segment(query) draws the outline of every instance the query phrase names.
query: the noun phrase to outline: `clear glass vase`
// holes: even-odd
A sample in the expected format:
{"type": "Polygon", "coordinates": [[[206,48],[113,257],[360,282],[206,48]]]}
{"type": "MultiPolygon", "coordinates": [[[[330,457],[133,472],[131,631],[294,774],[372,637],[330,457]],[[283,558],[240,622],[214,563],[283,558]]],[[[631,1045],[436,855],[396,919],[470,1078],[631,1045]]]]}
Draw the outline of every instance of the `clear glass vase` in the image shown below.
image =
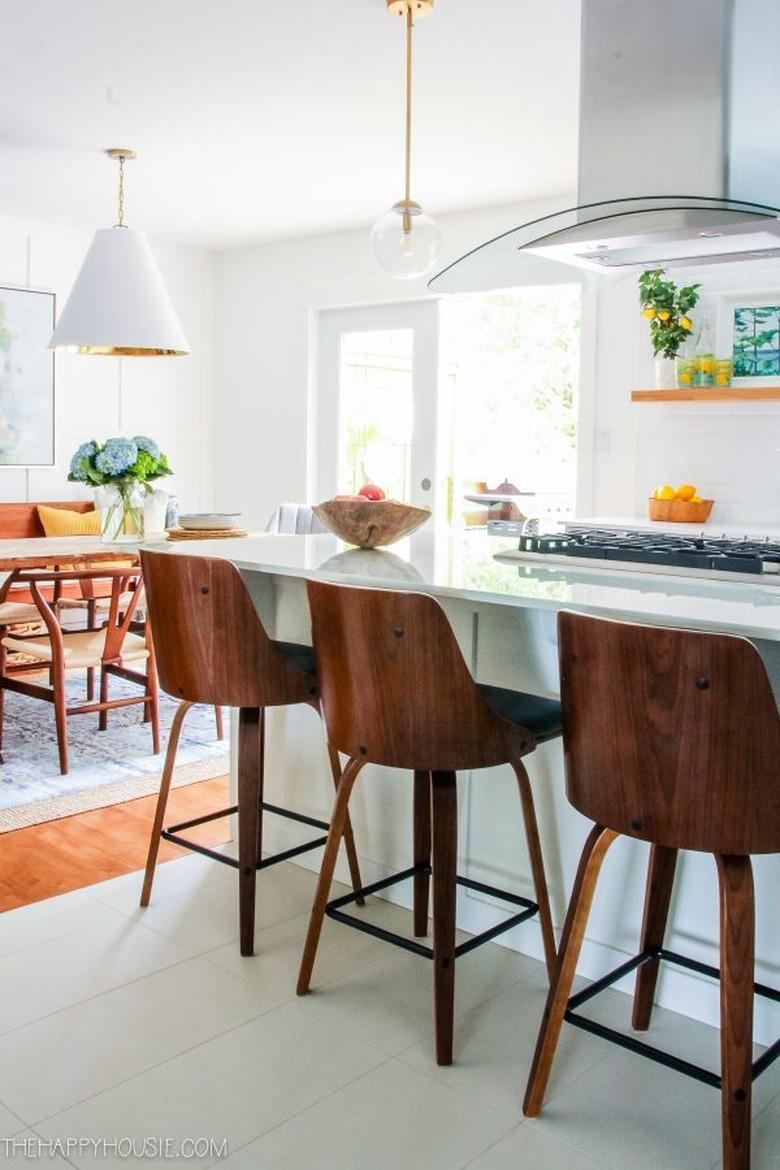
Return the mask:
{"type": "Polygon", "coordinates": [[[98,489],[97,503],[101,519],[101,537],[105,543],[138,543],[144,538],[144,492],[141,484],[137,481],[126,481],[107,484],[98,489]]]}

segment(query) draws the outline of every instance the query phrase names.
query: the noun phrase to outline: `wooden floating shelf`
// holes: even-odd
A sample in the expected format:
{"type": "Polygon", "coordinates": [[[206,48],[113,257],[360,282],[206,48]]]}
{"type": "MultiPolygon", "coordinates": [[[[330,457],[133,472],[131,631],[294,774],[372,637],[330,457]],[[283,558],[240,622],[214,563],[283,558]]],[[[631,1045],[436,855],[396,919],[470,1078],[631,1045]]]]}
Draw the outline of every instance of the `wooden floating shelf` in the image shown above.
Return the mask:
{"type": "Polygon", "coordinates": [[[631,390],[631,400],[635,402],[657,403],[672,402],[697,402],[780,401],[780,386],[747,386],[719,389],[714,387],[685,389],[647,390],[631,390]]]}

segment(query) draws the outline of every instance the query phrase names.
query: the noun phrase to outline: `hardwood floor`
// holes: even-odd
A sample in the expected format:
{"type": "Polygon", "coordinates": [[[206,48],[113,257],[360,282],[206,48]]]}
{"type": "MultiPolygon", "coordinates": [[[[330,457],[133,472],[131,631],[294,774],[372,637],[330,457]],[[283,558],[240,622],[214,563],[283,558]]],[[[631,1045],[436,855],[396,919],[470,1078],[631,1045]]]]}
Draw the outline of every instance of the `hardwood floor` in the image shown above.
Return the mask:
{"type": "MultiPolygon", "coordinates": [[[[4,911],[144,868],[156,797],[150,796],[125,803],[18,830],[0,835],[0,911],[4,911]]],[[[227,776],[174,789],[169,802],[167,823],[190,819],[228,805],[228,780],[227,776]]],[[[189,831],[195,841],[212,844],[228,840],[228,823],[225,819],[189,831]]],[[[161,842],[160,862],[182,855],[187,852],[167,842],[161,842]]]]}

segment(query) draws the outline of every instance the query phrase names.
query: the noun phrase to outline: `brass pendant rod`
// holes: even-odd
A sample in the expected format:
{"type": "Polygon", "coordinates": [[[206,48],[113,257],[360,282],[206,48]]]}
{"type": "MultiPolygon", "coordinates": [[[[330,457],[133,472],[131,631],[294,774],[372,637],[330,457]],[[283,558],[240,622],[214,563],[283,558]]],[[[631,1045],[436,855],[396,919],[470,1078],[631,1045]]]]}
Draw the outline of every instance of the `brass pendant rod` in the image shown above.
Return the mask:
{"type": "Polygon", "coordinates": [[[119,175],[118,198],[118,222],[116,226],[121,227],[125,227],[124,220],[124,171],[125,155],[119,155],[119,175]]]}
{"type": "MultiPolygon", "coordinates": [[[[406,109],[405,132],[405,202],[409,203],[411,199],[411,147],[412,125],[412,64],[414,15],[411,3],[407,6],[406,19],[406,109]]],[[[411,230],[411,218],[407,209],[404,214],[404,231],[408,234],[411,230]]]]}

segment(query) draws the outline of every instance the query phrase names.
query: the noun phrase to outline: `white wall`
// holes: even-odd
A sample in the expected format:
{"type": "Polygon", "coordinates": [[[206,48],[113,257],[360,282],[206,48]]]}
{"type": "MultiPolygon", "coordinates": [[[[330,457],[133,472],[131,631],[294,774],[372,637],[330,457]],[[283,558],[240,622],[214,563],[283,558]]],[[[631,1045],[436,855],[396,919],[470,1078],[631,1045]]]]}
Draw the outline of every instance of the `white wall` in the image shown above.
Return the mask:
{"type": "MultiPolygon", "coordinates": [[[[645,515],[647,495],[658,482],[695,482],[702,494],[717,501],[711,519],[729,525],[780,527],[780,402],[631,404],[630,389],[653,387],[654,375],[649,330],[638,309],[636,274],[599,279],[595,284],[596,310],[593,438],[594,444],[592,497],[587,510],[591,515],[645,515]]],[[[748,290],[758,295],[780,292],[780,263],[767,260],[675,270],[669,273],[677,283],[702,283],[701,301],[694,316],[706,311],[714,327],[717,295],[748,290]]]]}
{"type": "MultiPolygon", "coordinates": [[[[309,367],[318,309],[429,296],[425,281],[398,282],[380,272],[368,250],[366,230],[230,251],[217,257],[217,380],[222,400],[230,405],[217,414],[217,505],[228,510],[243,509],[253,526],[262,525],[281,499],[305,500],[310,492],[304,440],[313,419],[316,367],[309,367]]],[[[780,512],[780,404],[677,404],[665,407],[631,404],[630,390],[653,386],[654,372],[647,324],[639,314],[636,273],[624,276],[584,277],[580,439],[579,511],[581,515],[645,515],[647,495],[659,481],[693,482],[718,502],[712,519],[728,524],[779,524],[780,512]]],[[[497,208],[442,218],[447,253],[441,265],[482,241],[552,206],[497,208]]],[[[708,298],[720,291],[780,289],[780,264],[769,260],[674,271],[676,281],[701,281],[708,298]]],[[[575,270],[525,261],[517,267],[517,283],[549,280],[559,271],[570,280],[575,270]]]]}
{"type": "MultiPolygon", "coordinates": [[[[306,461],[306,435],[313,418],[314,369],[309,366],[318,309],[416,299],[429,296],[425,280],[400,282],[380,271],[368,249],[368,228],[357,231],[283,242],[227,252],[217,256],[216,332],[217,382],[223,407],[217,411],[217,508],[243,510],[251,526],[262,526],[281,500],[307,500],[312,471],[306,461]]],[[[481,242],[551,208],[551,204],[514,206],[441,217],[446,247],[441,266],[481,242]]],[[[571,279],[571,271],[541,260],[525,260],[528,283],[571,279]]]]}
{"type": "MultiPolygon", "coordinates": [[[[213,256],[195,249],[153,245],[163,277],[181,319],[193,353],[179,358],[119,358],[58,353],[56,357],[56,467],[23,469],[0,467],[0,501],[51,500],[86,497],[88,489],[66,481],[69,458],[78,444],[90,438],[101,440],[116,434],[148,434],[160,443],[176,473],[164,485],[179,495],[184,509],[211,508],[214,476],[213,399],[213,256]]],[[[91,239],[91,233],[65,227],[0,216],[0,283],[55,291],[61,311],[91,239]]]]}

